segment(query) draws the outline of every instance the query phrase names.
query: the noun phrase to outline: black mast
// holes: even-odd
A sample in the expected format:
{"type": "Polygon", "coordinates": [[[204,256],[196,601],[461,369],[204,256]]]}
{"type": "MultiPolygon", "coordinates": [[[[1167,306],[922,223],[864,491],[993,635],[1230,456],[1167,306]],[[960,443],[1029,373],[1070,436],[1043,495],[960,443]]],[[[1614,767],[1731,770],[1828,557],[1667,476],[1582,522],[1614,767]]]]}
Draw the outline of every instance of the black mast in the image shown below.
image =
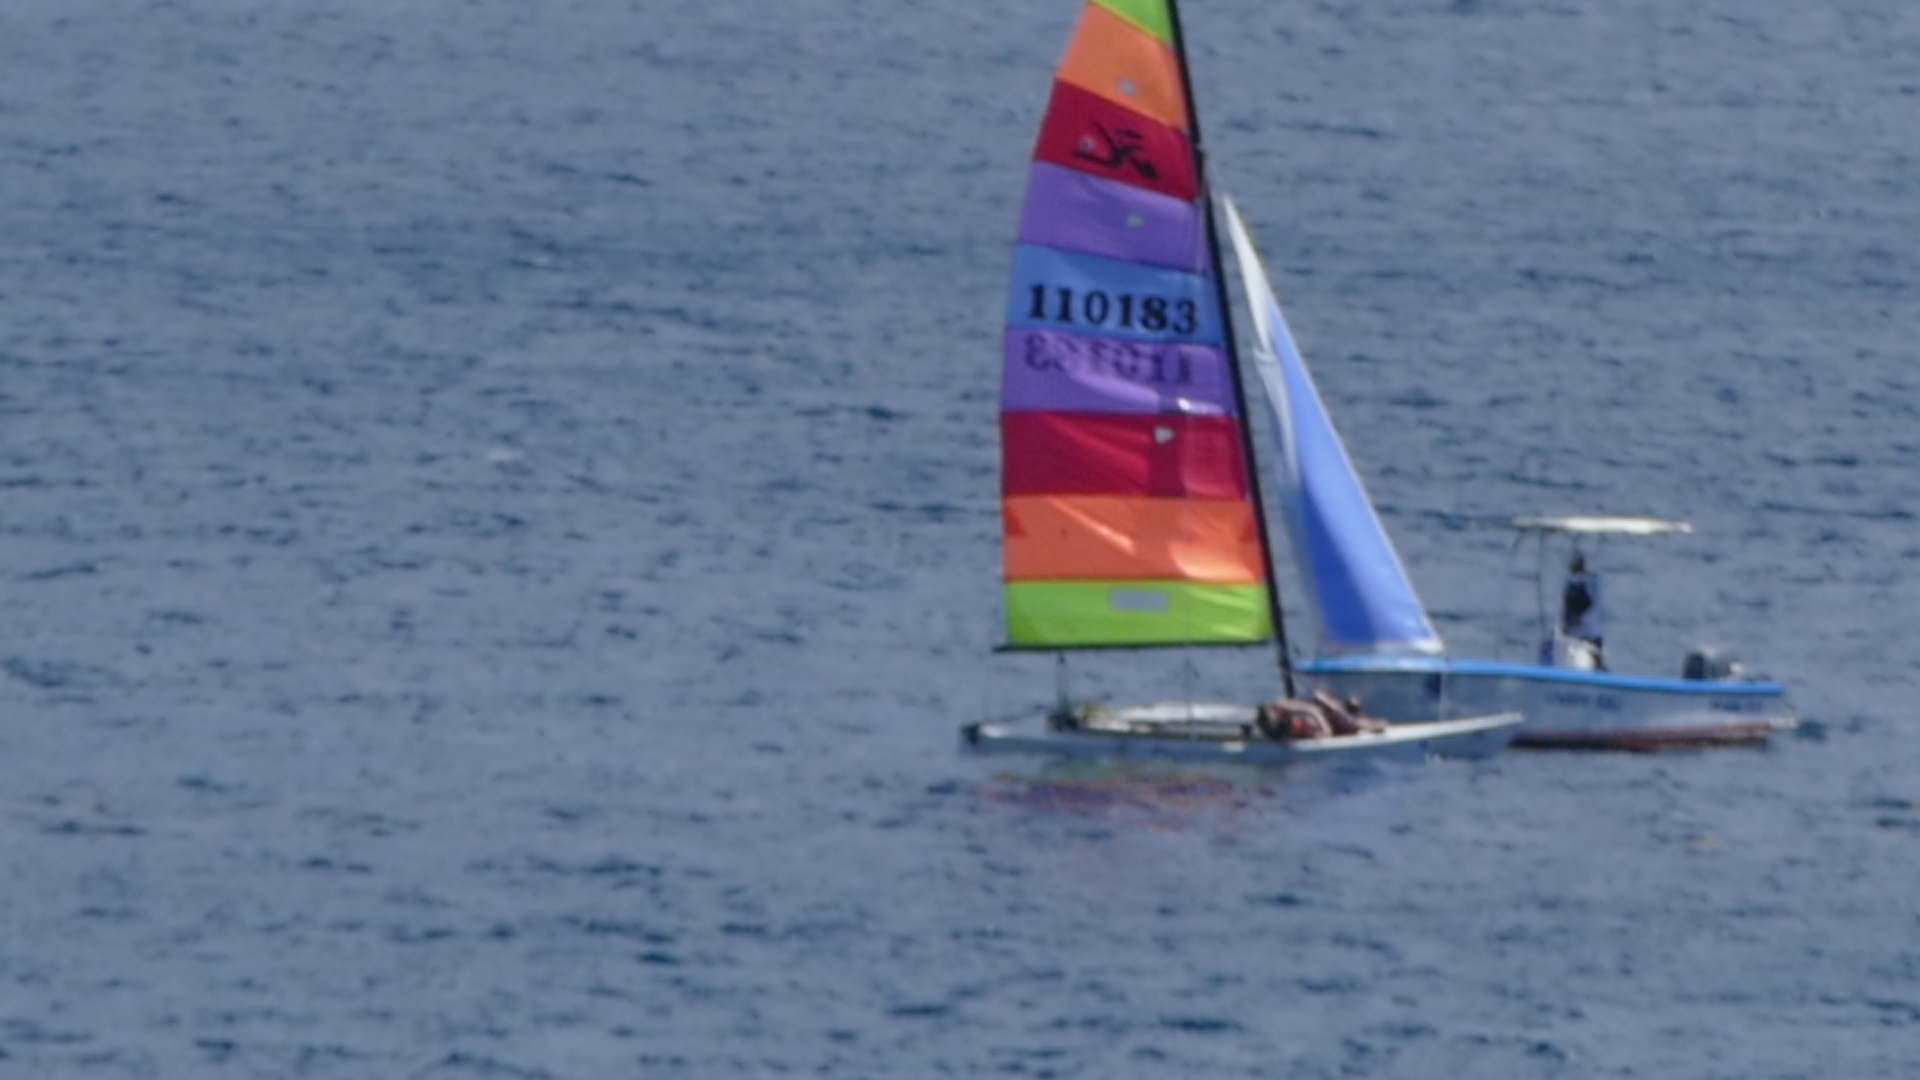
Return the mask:
{"type": "Polygon", "coordinates": [[[1239,430],[1255,514],[1258,534],[1268,576],[1267,593],[1284,693],[1290,698],[1295,696],[1294,674],[1287,642],[1277,574],[1274,563],[1260,480],[1260,472],[1251,434],[1251,425],[1234,326],[1230,311],[1219,248],[1212,195],[1207,178],[1207,163],[1176,0],[1166,0],[1175,55],[1179,66],[1182,89],[1188,109],[1189,133],[1203,209],[1216,301],[1223,328],[1223,340],[1229,363],[1236,406],[1240,417],[1239,430]]]}

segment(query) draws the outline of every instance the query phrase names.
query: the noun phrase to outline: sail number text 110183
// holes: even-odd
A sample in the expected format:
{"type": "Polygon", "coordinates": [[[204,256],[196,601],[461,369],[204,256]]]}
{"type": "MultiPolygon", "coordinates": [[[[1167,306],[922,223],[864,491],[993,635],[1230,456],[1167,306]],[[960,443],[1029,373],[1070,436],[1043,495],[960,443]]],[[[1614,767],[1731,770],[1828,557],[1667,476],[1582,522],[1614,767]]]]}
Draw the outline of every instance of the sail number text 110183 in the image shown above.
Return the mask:
{"type": "Polygon", "coordinates": [[[1187,336],[1199,331],[1198,306],[1194,300],[1126,294],[1111,294],[1104,290],[1089,290],[1078,294],[1072,287],[1056,287],[1050,290],[1041,283],[1030,286],[1029,319],[1063,325],[1084,325],[1099,328],[1111,326],[1121,329],[1187,336]]]}

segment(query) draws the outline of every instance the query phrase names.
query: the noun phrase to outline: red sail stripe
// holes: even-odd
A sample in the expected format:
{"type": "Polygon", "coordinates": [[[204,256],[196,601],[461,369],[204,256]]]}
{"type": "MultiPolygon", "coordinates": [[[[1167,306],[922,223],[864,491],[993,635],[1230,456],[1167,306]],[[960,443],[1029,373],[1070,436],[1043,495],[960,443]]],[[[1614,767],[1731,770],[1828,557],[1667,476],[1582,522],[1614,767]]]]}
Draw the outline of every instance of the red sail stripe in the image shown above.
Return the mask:
{"type": "Polygon", "coordinates": [[[1246,499],[1246,476],[1237,426],[1231,417],[1186,415],[1112,415],[1036,412],[1003,414],[1001,426],[1004,451],[1003,493],[1009,496],[1051,494],[1147,495],[1167,498],[1246,499]]]}
{"type": "Polygon", "coordinates": [[[1034,153],[1034,159],[1187,201],[1196,199],[1198,192],[1193,156],[1188,140],[1182,133],[1073,85],[1056,81],[1034,153]]]}

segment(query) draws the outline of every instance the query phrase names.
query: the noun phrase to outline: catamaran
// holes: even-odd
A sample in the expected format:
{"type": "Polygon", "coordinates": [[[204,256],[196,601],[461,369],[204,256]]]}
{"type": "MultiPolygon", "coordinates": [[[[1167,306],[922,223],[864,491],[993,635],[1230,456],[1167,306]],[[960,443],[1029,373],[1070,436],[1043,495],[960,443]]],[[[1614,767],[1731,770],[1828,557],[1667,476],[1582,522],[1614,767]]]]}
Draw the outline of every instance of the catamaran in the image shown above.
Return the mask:
{"type": "MultiPolygon", "coordinates": [[[[1522,717],[1508,708],[1387,725],[1372,722],[1362,702],[1297,698],[1237,348],[1222,273],[1220,247],[1174,0],[1089,0],[1060,62],[1033,156],[1007,300],[1001,415],[1006,650],[1056,651],[1276,645],[1282,697],[1269,703],[1169,701],[1129,706],[1060,703],[1032,726],[982,722],[962,729],[971,748],[1088,756],[1276,763],[1329,755],[1484,756],[1506,746],[1522,717]]],[[[1278,348],[1269,338],[1278,309],[1238,215],[1229,209],[1241,273],[1253,307],[1261,375],[1273,405],[1278,348]]]]}

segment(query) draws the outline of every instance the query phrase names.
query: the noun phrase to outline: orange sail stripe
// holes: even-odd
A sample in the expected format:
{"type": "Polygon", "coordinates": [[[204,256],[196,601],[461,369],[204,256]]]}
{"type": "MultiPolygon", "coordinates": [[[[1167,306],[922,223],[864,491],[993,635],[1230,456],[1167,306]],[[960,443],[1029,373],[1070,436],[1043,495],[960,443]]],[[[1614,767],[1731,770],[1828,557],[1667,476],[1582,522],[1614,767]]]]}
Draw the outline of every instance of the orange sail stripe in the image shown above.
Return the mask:
{"type": "Polygon", "coordinates": [[[1183,500],[1104,496],[1017,496],[1004,499],[1004,575],[1008,582],[1047,580],[1175,580],[1219,584],[1252,584],[1265,580],[1264,561],[1250,505],[1242,500],[1183,500]]]}
{"type": "Polygon", "coordinates": [[[1057,71],[1057,77],[1183,133],[1190,128],[1178,60],[1172,50],[1143,30],[1098,4],[1088,3],[1057,71]]]}

